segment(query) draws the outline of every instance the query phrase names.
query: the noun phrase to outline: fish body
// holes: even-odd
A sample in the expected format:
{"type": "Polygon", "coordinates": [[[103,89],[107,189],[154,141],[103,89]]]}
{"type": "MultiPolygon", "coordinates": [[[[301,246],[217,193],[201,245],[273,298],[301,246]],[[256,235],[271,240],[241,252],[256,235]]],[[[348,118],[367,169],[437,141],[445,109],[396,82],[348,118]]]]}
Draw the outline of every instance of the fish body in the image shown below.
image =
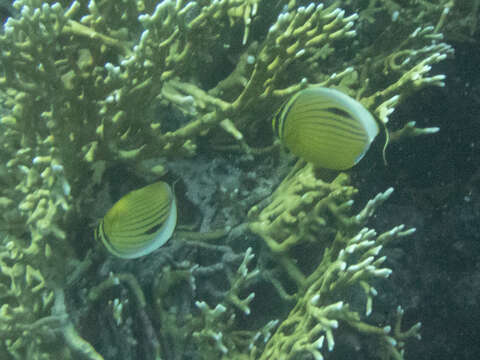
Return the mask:
{"type": "Polygon", "coordinates": [[[157,182],[140,189],[132,191],[116,202],[100,222],[95,231],[95,238],[103,243],[110,253],[118,257],[128,259],[141,257],[150,253],[166,243],[175,229],[177,217],[177,209],[174,195],[169,185],[163,182],[157,182]]]}
{"type": "Polygon", "coordinates": [[[360,161],[368,150],[379,131],[377,123],[371,114],[360,102],[337,90],[318,86],[314,86],[300,91],[291,97],[278,111],[272,121],[273,130],[283,143],[294,154],[319,167],[336,170],[342,170],[349,169],[360,161]]]}

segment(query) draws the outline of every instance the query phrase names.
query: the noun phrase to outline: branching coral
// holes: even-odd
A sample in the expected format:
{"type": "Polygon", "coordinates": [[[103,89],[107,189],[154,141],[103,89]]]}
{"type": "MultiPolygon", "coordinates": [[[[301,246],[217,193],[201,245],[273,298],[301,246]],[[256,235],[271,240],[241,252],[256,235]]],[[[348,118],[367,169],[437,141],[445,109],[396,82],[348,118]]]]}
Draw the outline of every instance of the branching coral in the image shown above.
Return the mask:
{"type": "MultiPolygon", "coordinates": [[[[316,176],[311,164],[292,171],[272,196],[270,204],[257,215],[258,209],[254,208],[251,214],[254,218],[250,225],[250,229],[262,237],[271,251],[275,253],[275,258],[297,285],[295,296],[297,303],[270,341],[261,357],[263,359],[295,359],[300,354],[310,353],[315,359],[322,359],[322,349],[325,338],[329,352],[334,349],[334,341],[333,332],[343,323],[362,333],[367,333],[379,338],[380,345],[387,348],[387,358],[399,359],[401,350],[398,340],[389,335],[391,327],[380,328],[370,325],[363,320],[363,314],[368,317],[372,311],[372,301],[377,292],[371,284],[375,278],[387,278],[392,271],[382,266],[387,257],[379,255],[384,245],[393,239],[411,234],[415,229],[404,230],[404,226],[399,226],[378,236],[373,229],[362,228],[375,211],[392,193],[392,188],[378,195],[355,215],[351,215],[352,197],[356,191],[348,185],[348,180],[343,174],[330,183],[325,183],[316,176]],[[324,250],[321,263],[307,275],[297,264],[301,262],[290,250],[303,244],[320,242],[324,250]],[[364,310],[355,309],[345,299],[349,298],[348,293],[357,286],[364,291],[364,310]]],[[[412,336],[417,333],[411,330],[412,336]]],[[[403,337],[401,333],[395,336],[403,337]]]]}
{"type": "MultiPolygon", "coordinates": [[[[384,124],[402,101],[425,86],[443,86],[444,75],[430,75],[431,66],[453,52],[442,40],[441,30],[448,26],[450,1],[415,2],[399,10],[394,1],[364,3],[357,12],[349,11],[349,1],[315,2],[302,7],[297,0],[271,2],[259,0],[206,0],[72,1],[15,0],[16,16],[7,20],[0,35],[1,171],[0,204],[3,233],[0,245],[0,357],[8,359],[47,359],[70,356],[97,359],[118,353],[106,351],[108,340],[98,345],[107,355],[101,354],[86,336],[86,319],[100,308],[113,339],[126,336],[124,356],[176,356],[164,342],[176,342],[173,349],[201,347],[205,352],[237,354],[239,358],[280,358],[279,348],[319,357],[323,335],[331,349],[336,325],[375,335],[390,356],[402,356],[400,342],[406,334],[367,324],[358,309],[346,299],[345,288],[360,288],[368,314],[375,291],[369,281],[390,272],[381,266],[380,247],[391,238],[406,235],[400,227],[376,237],[374,230],[363,230],[369,216],[390,192],[380,195],[356,216],[352,216],[352,197],[357,191],[342,173],[332,182],[323,181],[310,165],[298,164],[275,191],[276,157],[269,150],[273,141],[267,121],[284,99],[310,84],[336,87],[362,102],[384,124]],[[236,161],[241,186],[230,200],[240,209],[252,208],[247,219],[236,210],[213,239],[203,235],[182,236],[180,230],[166,254],[176,254],[145,263],[118,264],[84,249],[93,243],[85,228],[97,215],[95,211],[114,182],[106,176],[117,167],[134,176],[114,180],[133,188],[139,178],[146,183],[170,170],[176,179],[182,179],[181,166],[169,165],[200,154],[216,159],[216,163],[236,161]],[[249,330],[241,330],[239,316],[252,316],[259,293],[253,298],[248,288],[253,276],[259,289],[275,287],[285,308],[293,299],[296,304],[262,352],[277,322],[265,316],[249,330]],[[144,350],[137,350],[132,314],[138,315],[142,330],[149,340],[144,350]],[[323,259],[298,258],[295,249],[306,246],[325,253],[323,259]],[[183,307],[176,307],[161,286],[172,291],[186,281],[188,290],[178,292],[183,307]],[[260,183],[272,195],[259,205],[249,196],[260,183]],[[216,152],[219,144],[241,151],[230,160],[216,152]],[[387,13],[387,20],[368,37],[368,23],[387,13]],[[205,265],[196,255],[201,247],[209,260],[219,258],[205,265]],[[141,276],[141,269],[148,264],[151,276],[141,276]],[[219,273],[225,274],[220,288],[215,282],[219,273]],[[260,160],[266,163],[264,173],[258,172],[260,160]],[[229,319],[225,324],[213,323],[214,318],[229,319]],[[295,284],[287,290],[284,279],[295,284]],[[403,15],[418,11],[417,18],[403,15]],[[175,317],[182,310],[182,323],[175,317]],[[196,246],[185,238],[196,239],[196,246]]],[[[200,214],[208,203],[210,213],[220,212],[223,174],[214,167],[219,176],[204,189],[191,176],[188,190],[205,191],[209,198],[189,197],[200,214]]],[[[416,128],[414,123],[391,125],[400,129],[391,139],[434,132],[435,128],[416,128]]],[[[215,229],[211,216],[205,217],[201,228],[215,229]]],[[[286,159],[279,160],[285,169],[286,159]]]]}
{"type": "MultiPolygon", "coordinates": [[[[259,274],[259,270],[255,268],[252,272],[248,270],[248,264],[253,258],[252,249],[248,248],[234,278],[230,279],[230,287],[225,296],[226,304],[219,303],[212,310],[207,303],[198,300],[195,304],[200,311],[203,324],[201,329],[193,332],[193,336],[199,344],[200,349],[203,349],[202,353],[203,358],[207,359],[212,357],[217,358],[234,358],[247,353],[246,345],[253,346],[254,341],[259,340],[255,337],[255,333],[241,332],[236,333],[234,329],[235,317],[234,307],[242,311],[245,315],[249,315],[251,311],[249,305],[256,294],[252,292],[242,300],[239,296],[239,292],[245,288],[251,280],[259,274]],[[227,341],[228,347],[223,343],[227,341]],[[229,302],[232,306],[226,306],[229,302]]],[[[271,328],[272,324],[266,325],[271,328]]]]}
{"type": "Polygon", "coordinates": [[[302,288],[306,278],[301,272],[295,262],[289,255],[290,249],[301,244],[315,241],[319,238],[331,236],[339,223],[329,222],[328,218],[333,210],[338,216],[335,220],[343,219],[341,213],[337,209],[347,208],[352,204],[351,197],[357,191],[353,188],[346,185],[347,179],[344,174],[331,183],[327,183],[315,176],[312,165],[308,165],[299,169],[295,168],[283,181],[272,196],[271,203],[257,215],[259,210],[257,206],[251,209],[249,215],[252,219],[249,226],[251,230],[261,236],[269,247],[276,255],[278,260],[284,264],[285,269],[296,283],[298,288],[302,288]]]}

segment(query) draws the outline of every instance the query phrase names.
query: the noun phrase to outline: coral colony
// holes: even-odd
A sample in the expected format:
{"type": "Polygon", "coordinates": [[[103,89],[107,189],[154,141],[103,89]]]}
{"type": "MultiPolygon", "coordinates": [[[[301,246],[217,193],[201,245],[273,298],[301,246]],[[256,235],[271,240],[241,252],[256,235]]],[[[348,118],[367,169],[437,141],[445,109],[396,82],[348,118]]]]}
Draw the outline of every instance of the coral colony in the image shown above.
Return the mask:
{"type": "MultiPolygon", "coordinates": [[[[414,123],[388,124],[390,114],[407,98],[426,86],[443,86],[444,75],[430,75],[431,67],[453,53],[451,47],[443,42],[442,29],[447,20],[452,1],[417,2],[401,7],[389,2],[321,1],[272,0],[135,0],[58,1],[16,0],[0,35],[1,194],[0,273],[0,359],[322,359],[339,351],[366,351],[371,358],[408,359],[408,343],[418,341],[420,324],[402,324],[401,298],[390,306],[392,317],[374,309],[382,288],[378,287],[392,272],[382,251],[390,242],[415,232],[405,224],[380,233],[369,227],[369,219],[394,191],[390,187],[365,204],[354,204],[357,187],[344,171],[325,178],[312,164],[294,156],[276,140],[271,127],[272,117],[287,100],[310,85],[337,89],[362,104],[377,120],[379,129],[392,141],[435,132],[437,128],[417,128],[414,123]],[[179,206],[177,227],[170,241],[152,253],[135,260],[118,259],[108,254],[93,234],[99,220],[124,194],[160,180],[170,183],[179,206]]],[[[381,162],[381,146],[372,147],[366,156],[381,162]]]]}

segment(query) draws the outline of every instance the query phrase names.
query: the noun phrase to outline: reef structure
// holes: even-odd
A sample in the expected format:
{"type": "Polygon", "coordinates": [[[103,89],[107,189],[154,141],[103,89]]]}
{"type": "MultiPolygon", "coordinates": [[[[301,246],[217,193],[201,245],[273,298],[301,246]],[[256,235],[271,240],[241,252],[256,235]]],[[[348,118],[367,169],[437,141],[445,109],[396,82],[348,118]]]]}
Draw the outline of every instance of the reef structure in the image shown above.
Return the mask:
{"type": "MultiPolygon", "coordinates": [[[[417,324],[407,331],[367,323],[376,291],[370,281],[389,276],[379,252],[387,241],[412,233],[402,225],[379,235],[365,227],[369,216],[390,195],[390,189],[381,194],[356,215],[350,210],[356,190],[342,173],[332,182],[323,181],[310,165],[300,162],[289,173],[289,156],[277,152],[271,132],[262,133],[276,109],[291,95],[311,84],[339,89],[361,102],[385,126],[392,127],[391,139],[434,133],[438,128],[417,128],[415,123],[389,125],[389,116],[402,101],[426,86],[443,86],[444,75],[431,75],[431,67],[452,53],[441,32],[454,2],[414,3],[405,9],[373,1],[358,8],[345,1],[314,2],[253,0],[69,1],[16,0],[0,35],[1,175],[0,199],[2,227],[0,246],[0,355],[1,359],[115,358],[120,351],[125,358],[165,359],[188,358],[195,352],[199,358],[252,359],[322,358],[324,338],[329,352],[334,350],[333,333],[344,324],[352,331],[369,334],[380,343],[386,358],[402,359],[404,339],[417,335],[417,324]],[[91,231],[85,230],[102,195],[108,193],[109,172],[120,166],[146,183],[170,173],[185,179],[186,196],[204,218],[202,226],[208,231],[191,235],[179,231],[160,259],[128,265],[90,255],[96,251],[91,231]],[[244,330],[239,315],[254,318],[259,289],[275,287],[283,313],[271,320],[261,316],[244,330]],[[308,272],[293,253],[295,247],[313,244],[324,255],[308,272]],[[236,155],[235,168],[240,183],[249,185],[248,191],[214,170],[230,166],[224,155],[229,151],[236,155]],[[96,313],[109,325],[103,340],[89,334],[88,320],[96,313]],[[205,166],[224,184],[207,179],[203,189],[189,171],[198,171],[205,156],[210,159],[205,166]],[[367,306],[363,314],[348,301],[347,290],[359,285],[367,306]],[[277,175],[258,158],[281,162],[277,175]],[[213,195],[210,200],[195,195],[198,189],[213,195]],[[208,261],[195,258],[194,252],[205,253],[208,261]],[[294,291],[288,291],[284,282],[293,281],[294,291]],[[146,269],[159,275],[147,280],[146,269]],[[247,238],[244,248],[237,244],[247,238]],[[179,295],[174,303],[171,293],[179,295]]],[[[124,180],[130,187],[136,181],[129,178],[124,180]]]]}

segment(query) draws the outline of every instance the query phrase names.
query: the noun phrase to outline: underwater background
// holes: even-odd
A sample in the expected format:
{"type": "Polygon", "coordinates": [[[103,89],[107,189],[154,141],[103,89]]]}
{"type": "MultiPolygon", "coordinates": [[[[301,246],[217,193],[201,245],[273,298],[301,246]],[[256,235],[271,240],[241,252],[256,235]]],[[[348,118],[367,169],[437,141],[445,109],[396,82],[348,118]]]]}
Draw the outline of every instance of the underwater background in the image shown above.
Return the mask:
{"type": "Polygon", "coordinates": [[[480,38],[477,32],[469,41],[450,40],[455,49],[455,57],[435,67],[435,71],[446,74],[446,88],[425,89],[416,99],[410,99],[398,116],[433,120],[441,129],[439,133],[413,146],[403,145],[392,149],[388,168],[377,167],[373,178],[368,176],[361,180],[376,187],[385,182],[394,186],[397,191],[384,209],[388,214],[389,222],[405,217],[405,222],[414,224],[417,228],[414,241],[401,249],[399,256],[407,263],[401,273],[393,274],[398,292],[397,296],[404,298],[411,304],[413,318],[422,319],[422,341],[412,346],[412,357],[420,359],[474,359],[480,350],[476,335],[479,331],[478,294],[478,266],[480,221],[479,176],[480,153],[478,149],[480,138],[480,85],[480,73],[477,65],[480,58],[479,44],[480,38]]]}
{"type": "Polygon", "coordinates": [[[0,205],[3,209],[0,244],[0,359],[475,359],[479,353],[480,245],[480,60],[479,1],[316,1],[309,11],[309,1],[146,1],[126,2],[91,1],[76,8],[71,1],[26,1],[1,2],[2,16],[19,19],[4,26],[0,41],[2,76],[0,80],[1,128],[0,205]],[[278,109],[308,83],[342,90],[359,101],[389,129],[392,140],[386,150],[387,165],[381,157],[386,135],[382,128],[367,154],[356,166],[343,172],[315,168],[293,156],[276,138],[270,122],[278,109]],[[93,235],[100,221],[116,201],[129,192],[161,180],[173,187],[178,212],[176,229],[168,242],[149,255],[129,261],[110,254],[93,235]],[[420,130],[439,127],[440,131],[412,136],[405,129],[412,120],[420,130]],[[283,49],[298,42],[307,50],[291,60],[283,49]],[[309,33],[299,29],[310,21],[325,26],[309,33]],[[433,24],[418,42],[411,33],[433,24]],[[138,22],[138,14],[153,14],[163,4],[157,15],[138,22]],[[344,35],[354,26],[357,34],[344,35]]]}

